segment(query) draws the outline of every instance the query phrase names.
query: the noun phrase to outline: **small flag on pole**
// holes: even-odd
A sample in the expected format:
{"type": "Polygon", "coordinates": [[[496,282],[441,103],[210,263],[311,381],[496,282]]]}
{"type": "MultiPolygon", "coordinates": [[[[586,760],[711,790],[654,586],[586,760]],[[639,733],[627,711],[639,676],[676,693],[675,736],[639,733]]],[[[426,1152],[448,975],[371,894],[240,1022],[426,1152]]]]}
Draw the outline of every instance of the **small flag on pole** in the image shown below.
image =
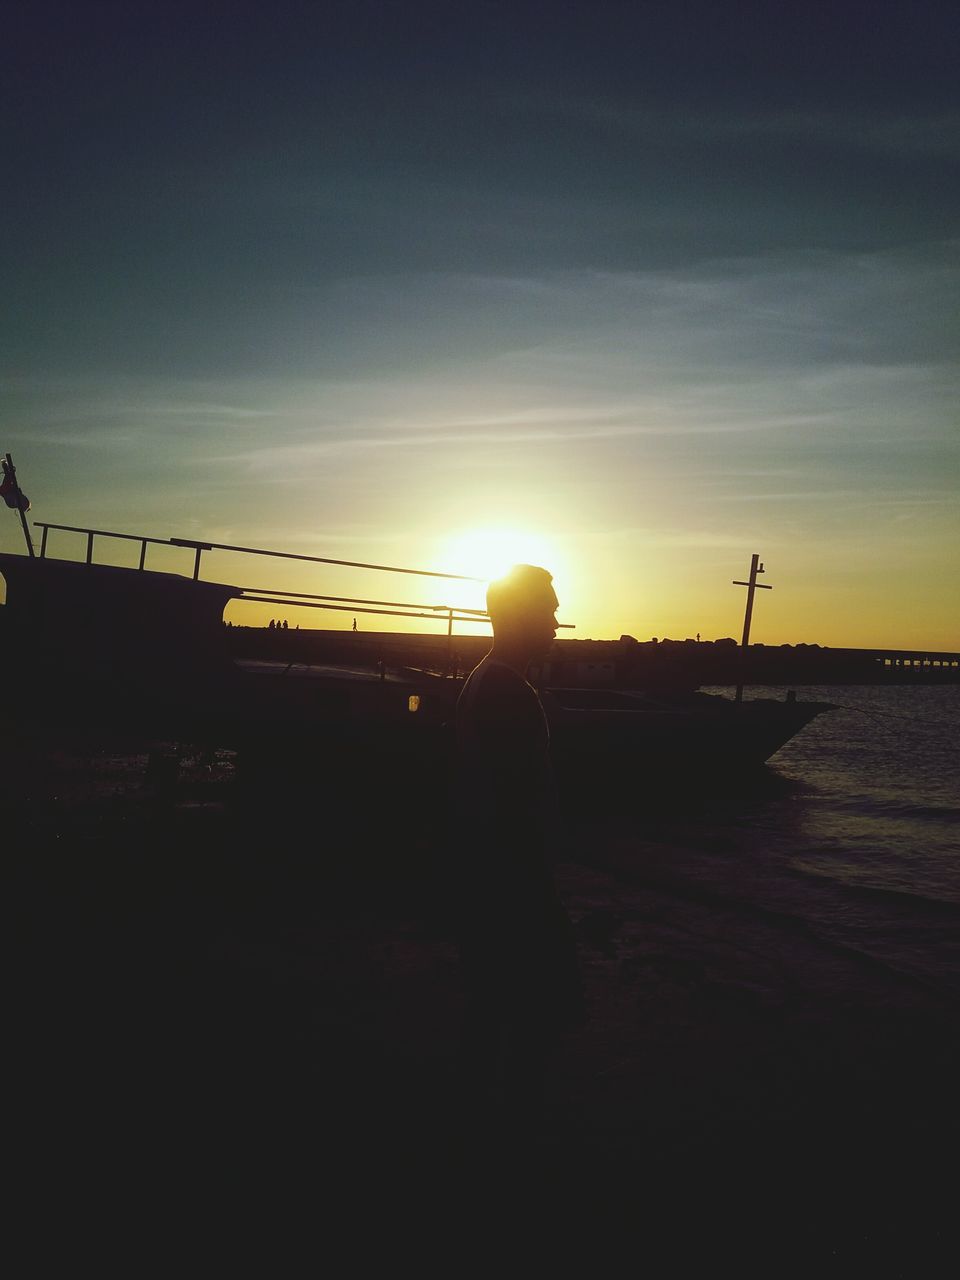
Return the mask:
{"type": "Polygon", "coordinates": [[[31,504],[29,499],[19,488],[13,475],[4,461],[3,465],[3,480],[0,484],[0,495],[9,508],[23,512],[30,511],[31,504]]]}

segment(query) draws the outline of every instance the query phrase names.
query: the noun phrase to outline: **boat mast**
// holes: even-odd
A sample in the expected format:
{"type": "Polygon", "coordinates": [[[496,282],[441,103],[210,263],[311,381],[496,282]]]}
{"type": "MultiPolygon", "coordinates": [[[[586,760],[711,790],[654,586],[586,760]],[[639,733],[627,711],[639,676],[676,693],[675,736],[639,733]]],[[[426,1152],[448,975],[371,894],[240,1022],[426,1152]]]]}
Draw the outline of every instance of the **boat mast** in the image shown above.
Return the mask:
{"type": "Polygon", "coordinates": [[[748,587],[740,655],[741,681],[737,683],[735,702],[742,702],[743,688],[742,677],[747,655],[755,592],[758,589],[774,589],[769,585],[757,583],[757,575],[765,572],[763,564],[759,562],[759,554],[755,552],[752,556],[749,579],[746,583],[735,579],[732,585],[742,585],[748,587]]]}
{"type": "Polygon", "coordinates": [[[29,557],[35,557],[35,552],[30,535],[25,513],[22,502],[22,494],[16,479],[16,470],[13,463],[11,454],[6,452],[2,466],[4,476],[12,481],[14,493],[17,499],[17,506],[29,557]]]}

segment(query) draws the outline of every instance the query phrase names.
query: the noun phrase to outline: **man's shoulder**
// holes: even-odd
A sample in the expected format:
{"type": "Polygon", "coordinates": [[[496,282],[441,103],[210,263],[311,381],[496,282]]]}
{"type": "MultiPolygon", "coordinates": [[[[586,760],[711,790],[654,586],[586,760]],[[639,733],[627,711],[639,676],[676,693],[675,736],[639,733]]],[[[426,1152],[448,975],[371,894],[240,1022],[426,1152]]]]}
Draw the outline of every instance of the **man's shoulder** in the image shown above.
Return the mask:
{"type": "Polygon", "coordinates": [[[501,662],[483,660],[468,676],[461,692],[460,698],[482,695],[485,697],[501,695],[511,697],[536,697],[536,692],[517,671],[501,662]]]}
{"type": "Polygon", "coordinates": [[[458,700],[458,713],[463,714],[496,714],[497,710],[538,701],[536,692],[518,672],[502,663],[484,660],[467,678],[458,700]]]}

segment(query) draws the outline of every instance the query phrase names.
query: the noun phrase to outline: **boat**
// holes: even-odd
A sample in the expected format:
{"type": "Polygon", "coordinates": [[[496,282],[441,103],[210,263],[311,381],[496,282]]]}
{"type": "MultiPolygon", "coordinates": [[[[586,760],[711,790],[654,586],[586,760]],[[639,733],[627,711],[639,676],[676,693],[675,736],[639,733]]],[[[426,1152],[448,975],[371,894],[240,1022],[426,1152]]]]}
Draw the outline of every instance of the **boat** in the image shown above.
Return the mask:
{"type": "MultiPolygon", "coordinates": [[[[41,524],[43,535],[39,555],[27,537],[28,555],[0,553],[0,572],[6,584],[6,604],[0,608],[0,645],[6,677],[4,711],[17,725],[63,733],[94,729],[236,751],[239,768],[258,780],[296,787],[345,788],[358,778],[399,799],[428,779],[443,785],[454,753],[454,713],[463,677],[407,665],[305,662],[232,657],[222,614],[230,600],[274,598],[200,576],[201,554],[216,544],[41,524]],[[194,550],[193,577],[146,568],[146,546],[157,541],[194,550]],[[94,537],[129,538],[142,542],[137,569],[94,562],[94,537]],[[57,559],[47,554],[47,533],[54,528],[87,535],[85,561],[57,559]]],[[[672,777],[712,776],[760,766],[832,704],[770,699],[739,701],[698,691],[630,690],[547,686],[539,690],[550,728],[553,755],[563,786],[574,791],[659,774],[672,777]]],[[[382,602],[354,599],[341,607],[326,597],[293,598],[288,592],[282,603],[386,613],[382,602]]],[[[446,610],[439,615],[449,623],[485,618],[480,612],[446,610]]],[[[246,554],[283,555],[287,553],[230,547],[246,554]]],[[[358,566],[396,572],[422,572],[386,566],[358,566]]]]}
{"type": "MultiPolygon", "coordinates": [[[[243,594],[239,588],[166,573],[0,553],[0,571],[7,585],[7,603],[0,610],[0,648],[7,677],[5,711],[33,725],[102,727],[153,738],[207,743],[264,759],[309,749],[317,757],[362,758],[366,773],[424,770],[449,757],[455,704],[462,680],[426,670],[231,658],[221,619],[226,605],[243,594]]],[[[573,779],[602,770],[730,770],[761,765],[832,704],[761,698],[738,703],[722,695],[546,686],[540,690],[558,768],[573,779]]]]}
{"type": "Polygon", "coordinates": [[[645,794],[669,802],[682,798],[693,788],[702,791],[754,776],[781,748],[820,715],[835,708],[831,703],[798,700],[788,692],[786,699],[754,698],[739,702],[726,696],[699,691],[667,693],[610,690],[551,688],[540,692],[550,726],[552,748],[562,789],[568,791],[572,801],[609,804],[645,794]]]}

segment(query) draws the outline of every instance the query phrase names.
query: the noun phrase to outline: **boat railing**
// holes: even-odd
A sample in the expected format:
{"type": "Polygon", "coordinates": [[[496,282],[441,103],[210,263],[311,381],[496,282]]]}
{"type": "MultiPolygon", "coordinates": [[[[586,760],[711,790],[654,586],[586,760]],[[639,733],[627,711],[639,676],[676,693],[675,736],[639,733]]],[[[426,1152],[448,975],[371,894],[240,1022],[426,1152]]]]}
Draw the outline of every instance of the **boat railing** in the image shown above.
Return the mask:
{"type": "MultiPolygon", "coordinates": [[[[144,571],[147,545],[151,543],[165,545],[169,545],[172,540],[79,527],[55,524],[47,522],[33,521],[34,526],[42,530],[39,557],[46,558],[48,535],[50,529],[79,533],[86,536],[86,564],[93,564],[94,538],[98,536],[130,541],[139,541],[141,545],[138,569],[144,571]]],[[[197,562],[194,575],[195,580],[199,575],[199,562],[197,562]]]]}
{"type": "MultiPolygon", "coordinates": [[[[141,543],[137,570],[146,572],[147,545],[173,546],[194,550],[192,579],[199,582],[203,552],[224,551],[247,555],[268,557],[453,581],[481,582],[485,580],[467,575],[355,561],[182,538],[162,538],[38,521],[33,524],[42,531],[38,558],[47,559],[48,535],[51,530],[81,534],[86,538],[85,563],[94,564],[95,538],[109,538],[141,543]]],[[[440,621],[447,621],[447,635],[452,635],[454,623],[489,623],[488,614],[483,610],[445,604],[436,605],[331,595],[244,586],[238,599],[261,603],[285,604],[298,607],[440,621]]]]}

